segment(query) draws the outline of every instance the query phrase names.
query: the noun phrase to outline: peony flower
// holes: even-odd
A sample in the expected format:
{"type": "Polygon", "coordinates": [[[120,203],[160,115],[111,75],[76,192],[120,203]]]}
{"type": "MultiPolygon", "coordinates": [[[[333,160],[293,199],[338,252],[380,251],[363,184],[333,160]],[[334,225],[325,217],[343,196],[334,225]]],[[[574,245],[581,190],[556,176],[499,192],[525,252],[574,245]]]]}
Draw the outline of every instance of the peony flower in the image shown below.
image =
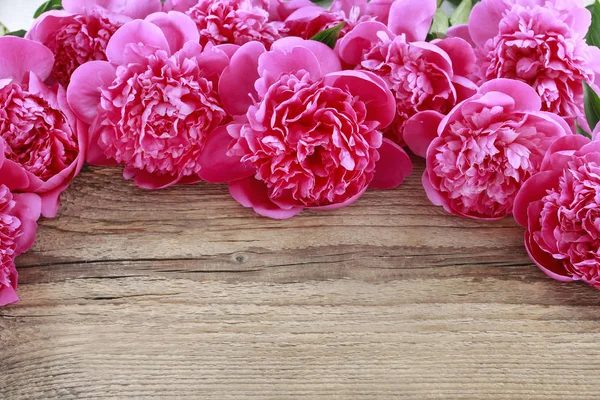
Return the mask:
{"type": "Polygon", "coordinates": [[[44,217],[54,217],[57,211],[59,196],[82,168],[85,157],[86,127],[73,113],[66,100],[66,90],[57,84],[52,87],[46,86],[43,82],[50,74],[53,64],[53,57],[51,52],[41,44],[20,38],[0,36],[0,109],[0,137],[4,142],[2,155],[6,159],[0,170],[0,182],[6,185],[13,191],[38,193],[42,198],[44,217]]]}
{"type": "Polygon", "coordinates": [[[394,115],[393,98],[383,81],[372,73],[357,71],[342,71],[339,58],[329,47],[319,42],[290,37],[274,43],[269,52],[259,43],[248,43],[237,51],[221,77],[219,89],[226,110],[236,117],[235,122],[210,134],[201,163],[210,166],[202,171],[205,180],[213,182],[229,182],[230,193],[242,205],[253,208],[258,214],[274,218],[290,218],[306,208],[321,209],[334,209],[353,203],[370,187],[385,189],[398,186],[411,171],[411,161],[401,147],[382,137],[381,131],[391,123],[394,115]]]}
{"type": "Polygon", "coordinates": [[[276,40],[282,37],[287,31],[280,17],[290,13],[289,7],[299,7],[311,2],[296,1],[285,4],[281,1],[269,0],[168,0],[165,4],[165,10],[173,10],[183,12],[192,18],[196,24],[200,35],[200,44],[204,46],[208,43],[219,44],[232,44],[241,45],[251,41],[258,41],[269,47],[276,40]]]}
{"type": "Polygon", "coordinates": [[[50,49],[55,56],[55,63],[51,77],[62,85],[67,86],[74,71],[81,65],[87,62],[97,60],[106,60],[106,47],[111,37],[119,27],[135,18],[143,18],[152,13],[160,11],[162,7],[161,0],[118,0],[114,1],[94,0],[62,0],[64,10],[47,12],[38,18],[31,29],[27,34],[26,38],[42,43],[50,49]]]}
{"type": "Polygon", "coordinates": [[[334,0],[329,10],[313,4],[298,9],[285,20],[285,25],[289,30],[289,35],[297,36],[308,40],[321,31],[334,27],[340,23],[346,23],[340,33],[340,37],[344,36],[360,23],[370,21],[378,21],[386,25],[390,22],[389,28],[394,32],[401,31],[406,32],[408,41],[423,40],[427,34],[437,7],[436,1],[430,0],[374,0],[369,2],[365,0],[334,0]],[[392,20],[391,15],[397,16],[392,20]]]}
{"type": "Polygon", "coordinates": [[[217,90],[218,77],[230,60],[225,52],[209,44],[203,49],[199,44],[199,35],[193,20],[179,12],[153,14],[145,19],[128,22],[114,34],[107,47],[107,61],[96,61],[85,64],[76,70],[68,90],[68,99],[76,113],[85,121],[91,125],[88,162],[101,165],[124,165],[126,179],[135,177],[135,184],[147,188],[163,188],[179,183],[192,183],[200,180],[201,165],[198,161],[208,135],[228,118],[221,105],[217,90]]]}
{"type": "Polygon", "coordinates": [[[405,138],[410,148],[417,154],[426,158],[428,164],[422,180],[428,197],[434,204],[443,206],[446,211],[464,217],[491,220],[500,219],[512,213],[514,200],[521,186],[533,175],[539,171],[545,153],[555,140],[570,133],[570,129],[562,119],[550,113],[540,111],[542,101],[532,88],[521,82],[513,80],[497,79],[484,84],[474,96],[459,104],[445,117],[433,111],[419,113],[408,121],[405,132],[405,138]]]}
{"type": "Polygon", "coordinates": [[[580,0],[482,0],[473,8],[468,27],[478,55],[478,76],[483,82],[498,78],[518,79],[532,86],[541,98],[543,110],[554,113],[566,119],[569,124],[573,125],[576,118],[583,114],[583,98],[582,81],[594,81],[594,70],[600,59],[600,50],[586,44],[584,39],[591,22],[590,12],[585,8],[580,0]]]}
{"type": "Polygon", "coordinates": [[[525,236],[526,247],[531,258],[548,276],[561,281],[582,281],[600,289],[600,140],[591,141],[583,136],[571,135],[557,140],[549,149],[543,161],[540,171],[529,179],[522,187],[515,201],[515,220],[527,229],[525,236]]]}
{"type": "MultiPolygon", "coordinates": [[[[339,42],[338,48],[341,59],[347,64],[355,68],[373,72],[382,78],[394,95],[396,102],[396,117],[393,124],[387,129],[386,136],[403,146],[403,134],[406,122],[411,117],[421,111],[433,110],[443,114],[448,113],[457,103],[477,92],[477,86],[468,79],[475,67],[475,56],[471,47],[466,41],[458,38],[440,40],[429,43],[424,42],[427,30],[432,20],[424,20],[418,37],[412,31],[405,32],[406,27],[395,22],[404,20],[405,15],[399,13],[397,7],[392,7],[389,18],[389,25],[398,31],[393,31],[380,22],[374,21],[360,23],[339,42]],[[407,41],[407,35],[419,41],[412,42],[407,41]]],[[[419,4],[424,5],[423,0],[416,0],[419,4]]],[[[436,2],[432,0],[433,8],[436,2]]],[[[416,25],[411,25],[413,31],[416,25]]]]}
{"type": "MultiPolygon", "coordinates": [[[[16,294],[17,284],[17,272],[14,262],[16,257],[30,248],[35,240],[37,228],[37,221],[40,217],[41,205],[40,197],[32,193],[14,194],[4,183],[11,180],[10,172],[0,174],[0,306],[16,302],[18,298],[16,294]]],[[[4,150],[6,146],[2,138],[0,141],[0,169],[1,171],[6,161],[4,150]]]]}

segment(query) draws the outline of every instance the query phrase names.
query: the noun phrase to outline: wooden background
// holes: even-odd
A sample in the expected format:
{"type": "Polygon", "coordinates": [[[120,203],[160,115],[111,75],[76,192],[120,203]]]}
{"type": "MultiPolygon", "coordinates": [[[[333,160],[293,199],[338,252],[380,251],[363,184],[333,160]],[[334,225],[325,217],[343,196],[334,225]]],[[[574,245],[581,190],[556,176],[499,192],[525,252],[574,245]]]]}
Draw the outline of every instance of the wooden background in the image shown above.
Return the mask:
{"type": "Polygon", "coordinates": [[[262,219],[229,198],[225,186],[198,185],[153,192],[143,191],[122,180],[118,169],[86,169],[65,194],[58,219],[41,221],[38,240],[33,250],[19,259],[21,304],[0,309],[0,398],[5,399],[235,399],[600,399],[600,292],[581,284],[562,284],[549,279],[529,262],[522,246],[522,229],[509,219],[492,224],[456,218],[429,204],[419,183],[423,165],[417,161],[417,171],[399,190],[368,193],[355,206],[332,212],[306,212],[288,222],[262,219]]]}

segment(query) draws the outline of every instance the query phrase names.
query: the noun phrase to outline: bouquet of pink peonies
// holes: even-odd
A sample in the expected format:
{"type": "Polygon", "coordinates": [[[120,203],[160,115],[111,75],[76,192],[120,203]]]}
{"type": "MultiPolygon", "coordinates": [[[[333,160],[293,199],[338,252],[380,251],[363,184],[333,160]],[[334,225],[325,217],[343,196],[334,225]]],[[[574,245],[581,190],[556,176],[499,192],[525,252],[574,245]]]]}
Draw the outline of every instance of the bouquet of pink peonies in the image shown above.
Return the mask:
{"type": "Polygon", "coordinates": [[[327,8],[306,0],[54,0],[42,4],[30,29],[0,36],[0,306],[17,301],[15,257],[32,247],[39,217],[53,218],[57,212],[60,196],[86,163],[102,166],[123,166],[123,176],[146,190],[200,182],[227,183],[233,199],[263,216],[279,219],[290,218],[306,209],[331,210],[353,204],[369,189],[397,188],[413,170],[409,151],[427,162],[422,184],[431,202],[460,217],[493,220],[512,216],[526,228],[525,245],[533,261],[549,276],[564,281],[581,280],[600,289],[600,101],[600,1],[586,8],[581,0],[463,0],[451,17],[439,8],[436,0],[336,0],[327,8]]]}

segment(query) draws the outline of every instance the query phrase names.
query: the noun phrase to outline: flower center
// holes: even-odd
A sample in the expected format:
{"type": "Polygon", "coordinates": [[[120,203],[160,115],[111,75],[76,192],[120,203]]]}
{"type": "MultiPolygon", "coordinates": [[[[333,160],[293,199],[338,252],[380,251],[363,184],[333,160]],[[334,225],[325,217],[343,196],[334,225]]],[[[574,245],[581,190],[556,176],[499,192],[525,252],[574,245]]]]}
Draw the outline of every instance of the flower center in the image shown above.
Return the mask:
{"type": "Polygon", "coordinates": [[[19,164],[42,180],[46,180],[62,171],[72,164],[79,154],[77,137],[66,121],[65,115],[60,111],[54,108],[44,99],[27,91],[15,84],[10,84],[0,90],[0,136],[6,141],[5,156],[9,159],[19,164]]]}
{"type": "Polygon", "coordinates": [[[84,16],[78,15],[74,17],[72,22],[62,27],[55,36],[50,37],[48,42],[44,43],[55,55],[55,64],[52,73],[52,77],[62,85],[67,86],[70,81],[71,74],[81,65],[87,62],[97,60],[106,60],[106,47],[111,37],[122,24],[112,22],[106,18],[95,16],[84,16]]]}

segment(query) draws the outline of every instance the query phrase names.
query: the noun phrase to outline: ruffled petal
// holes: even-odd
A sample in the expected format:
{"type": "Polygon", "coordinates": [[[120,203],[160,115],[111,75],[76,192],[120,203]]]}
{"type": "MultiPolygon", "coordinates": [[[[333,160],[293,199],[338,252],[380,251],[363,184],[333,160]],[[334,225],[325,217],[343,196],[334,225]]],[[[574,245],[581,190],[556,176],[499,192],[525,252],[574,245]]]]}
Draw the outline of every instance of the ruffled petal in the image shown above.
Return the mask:
{"type": "Polygon", "coordinates": [[[116,68],[109,63],[104,61],[92,61],[81,66],[74,72],[67,90],[67,100],[71,108],[80,119],[89,124],[93,122],[97,114],[97,108],[100,103],[101,91],[101,87],[110,85],[116,77],[116,68]]]}
{"type": "Polygon", "coordinates": [[[382,145],[379,149],[380,158],[376,166],[376,173],[369,187],[376,189],[384,190],[396,188],[412,173],[413,167],[411,159],[405,151],[400,146],[385,137],[382,145]]]}
{"type": "Polygon", "coordinates": [[[288,219],[300,213],[304,209],[301,207],[294,207],[287,209],[283,209],[272,202],[269,197],[266,185],[262,181],[258,180],[253,177],[249,177],[229,183],[229,190],[232,197],[244,207],[251,208],[258,214],[267,217],[275,219],[288,219]]]}
{"type": "Polygon", "coordinates": [[[239,125],[233,124],[228,127],[223,126],[218,128],[209,135],[202,153],[199,159],[201,166],[200,176],[207,182],[218,183],[229,182],[245,178],[254,175],[256,169],[251,163],[241,163],[241,157],[227,154],[233,140],[232,136],[228,133],[228,129],[239,129],[239,125]]]}

